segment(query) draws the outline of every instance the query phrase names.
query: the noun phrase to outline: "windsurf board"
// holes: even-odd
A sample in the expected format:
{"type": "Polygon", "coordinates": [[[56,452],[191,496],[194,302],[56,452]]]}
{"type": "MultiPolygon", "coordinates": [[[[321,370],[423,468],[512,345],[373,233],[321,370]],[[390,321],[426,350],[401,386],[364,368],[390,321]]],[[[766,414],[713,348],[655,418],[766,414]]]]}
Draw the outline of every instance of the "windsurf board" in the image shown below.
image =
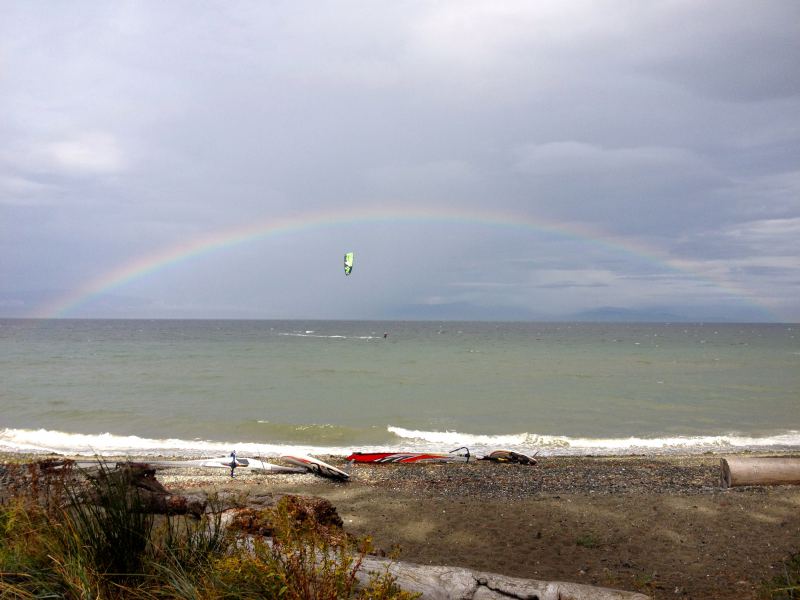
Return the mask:
{"type": "MultiPolygon", "coordinates": [[[[357,463],[438,463],[469,462],[473,458],[467,449],[466,453],[459,454],[449,453],[401,452],[354,452],[345,459],[357,463]]],[[[512,463],[530,465],[536,465],[537,461],[532,457],[519,452],[503,449],[497,449],[484,456],[479,457],[479,460],[487,460],[500,463],[512,463]]]]}
{"type": "MultiPolygon", "coordinates": [[[[217,458],[180,461],[147,461],[148,464],[156,468],[183,467],[197,467],[226,468],[230,469],[233,465],[231,456],[217,458]]],[[[249,470],[276,473],[303,473],[306,469],[273,464],[258,459],[241,457],[235,457],[235,469],[244,468],[249,470]]]]}

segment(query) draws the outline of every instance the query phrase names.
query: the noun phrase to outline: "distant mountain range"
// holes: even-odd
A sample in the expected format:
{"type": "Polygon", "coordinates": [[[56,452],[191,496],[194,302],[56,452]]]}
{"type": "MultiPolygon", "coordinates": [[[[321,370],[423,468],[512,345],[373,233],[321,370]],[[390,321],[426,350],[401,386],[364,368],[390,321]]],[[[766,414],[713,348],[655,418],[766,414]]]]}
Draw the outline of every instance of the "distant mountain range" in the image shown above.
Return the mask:
{"type": "MultiPolygon", "coordinates": [[[[485,306],[463,301],[449,303],[400,305],[362,315],[346,315],[352,319],[426,320],[445,321],[495,321],[544,322],[567,321],[590,322],[775,322],[764,313],[747,306],[688,306],[633,308],[603,306],[572,313],[555,314],[521,306],[485,306]]],[[[172,319],[207,318],[233,319],[308,318],[327,318],[319,315],[285,316],[273,316],[252,310],[238,311],[230,309],[218,310],[196,307],[189,309],[178,307],[170,309],[142,298],[105,294],[81,305],[80,310],[67,315],[77,318],[168,318],[172,319]]],[[[0,318],[24,317],[33,314],[37,306],[41,306],[44,299],[59,296],[51,290],[11,294],[0,294],[0,318]]]]}
{"type": "Polygon", "coordinates": [[[677,307],[673,309],[660,307],[646,308],[597,307],[599,308],[579,312],[568,316],[565,320],[605,322],[724,322],[732,323],[741,322],[772,322],[763,313],[755,309],[744,307],[739,308],[727,307],[715,310],[714,307],[677,307]]]}
{"type": "Polygon", "coordinates": [[[680,322],[695,321],[698,319],[675,313],[658,309],[631,309],[615,307],[603,307],[575,313],[569,316],[569,320],[584,321],[598,321],[602,322],[611,321],[621,321],[628,322],[632,321],[645,322],[680,322]]]}
{"type": "Polygon", "coordinates": [[[591,322],[763,322],[765,318],[754,311],[744,309],[739,311],[728,309],[716,311],[712,308],[702,308],[688,307],[673,310],[661,307],[647,308],[628,308],[607,306],[561,315],[543,314],[517,307],[487,307],[464,303],[445,303],[429,305],[414,305],[398,308],[389,318],[417,320],[512,321],[568,321],[591,322]]]}

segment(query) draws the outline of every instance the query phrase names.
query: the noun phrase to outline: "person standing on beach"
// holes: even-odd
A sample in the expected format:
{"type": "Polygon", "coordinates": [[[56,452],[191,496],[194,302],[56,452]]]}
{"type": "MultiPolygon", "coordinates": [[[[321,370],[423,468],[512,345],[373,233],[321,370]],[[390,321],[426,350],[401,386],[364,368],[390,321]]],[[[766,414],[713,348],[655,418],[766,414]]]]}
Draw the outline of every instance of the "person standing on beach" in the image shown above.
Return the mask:
{"type": "Polygon", "coordinates": [[[234,478],[235,476],[234,472],[237,465],[236,456],[236,452],[235,450],[230,453],[231,460],[230,464],[231,470],[230,474],[231,478],[234,478]]]}

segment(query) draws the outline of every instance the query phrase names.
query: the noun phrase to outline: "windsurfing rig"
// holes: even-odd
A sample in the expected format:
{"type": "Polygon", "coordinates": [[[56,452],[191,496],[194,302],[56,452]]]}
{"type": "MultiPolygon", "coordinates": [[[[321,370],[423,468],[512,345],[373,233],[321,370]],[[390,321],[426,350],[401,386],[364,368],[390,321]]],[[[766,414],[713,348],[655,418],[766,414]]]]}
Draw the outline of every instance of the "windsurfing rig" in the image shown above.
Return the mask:
{"type": "Polygon", "coordinates": [[[471,460],[484,460],[498,463],[517,464],[534,466],[538,463],[534,457],[510,450],[503,449],[495,450],[486,455],[476,457],[471,454],[468,448],[462,447],[445,453],[409,452],[355,452],[345,458],[351,463],[377,463],[381,464],[392,463],[444,463],[467,462],[471,460]]]}
{"type": "Polygon", "coordinates": [[[471,458],[470,450],[465,447],[461,447],[446,453],[408,452],[372,452],[368,453],[356,452],[345,458],[350,462],[367,463],[439,463],[462,462],[469,462],[471,458]]]}
{"type": "Polygon", "coordinates": [[[258,459],[241,457],[232,452],[229,456],[209,459],[164,461],[147,461],[149,465],[156,468],[185,467],[230,468],[230,476],[235,477],[235,470],[244,468],[249,471],[257,471],[273,473],[311,473],[322,477],[339,481],[346,481],[351,477],[348,473],[318,459],[304,455],[282,456],[283,459],[292,464],[292,466],[287,466],[272,464],[258,459]]]}

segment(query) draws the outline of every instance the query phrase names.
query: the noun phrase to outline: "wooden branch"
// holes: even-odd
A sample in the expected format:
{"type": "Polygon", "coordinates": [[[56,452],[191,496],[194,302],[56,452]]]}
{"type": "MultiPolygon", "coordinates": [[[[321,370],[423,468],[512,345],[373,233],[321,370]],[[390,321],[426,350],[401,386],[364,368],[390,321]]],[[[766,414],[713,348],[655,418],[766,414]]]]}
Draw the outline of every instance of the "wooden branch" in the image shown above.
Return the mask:
{"type": "Polygon", "coordinates": [[[800,458],[794,457],[733,457],[721,459],[720,483],[722,488],[737,486],[760,485],[800,484],[800,458]]]}

